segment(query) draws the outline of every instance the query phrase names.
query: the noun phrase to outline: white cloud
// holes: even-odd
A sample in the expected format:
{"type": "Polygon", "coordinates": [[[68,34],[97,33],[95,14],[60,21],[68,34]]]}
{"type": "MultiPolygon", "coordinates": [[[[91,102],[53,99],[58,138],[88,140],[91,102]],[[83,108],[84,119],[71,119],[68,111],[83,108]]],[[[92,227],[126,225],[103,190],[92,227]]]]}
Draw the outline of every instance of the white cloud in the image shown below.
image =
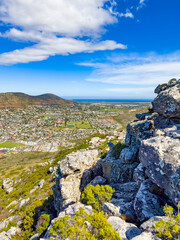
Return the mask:
{"type": "Polygon", "coordinates": [[[126,13],[119,13],[120,18],[121,17],[130,18],[134,18],[134,14],[133,16],[132,12],[130,12],[129,8],[128,10],[127,8],[126,13]]]}
{"type": "Polygon", "coordinates": [[[104,9],[103,7],[106,2],[109,2],[109,0],[47,0],[1,0],[0,13],[0,17],[1,21],[20,27],[24,29],[49,32],[53,33],[52,32],[67,36],[91,35],[95,32],[97,33],[102,30],[103,26],[107,24],[112,24],[118,20],[110,13],[108,9],[104,9]]]}
{"type": "Polygon", "coordinates": [[[140,88],[145,90],[151,90],[159,84],[166,82],[172,78],[180,78],[180,51],[175,53],[166,55],[159,55],[154,53],[147,54],[143,56],[136,54],[125,55],[119,56],[115,56],[110,58],[104,63],[95,63],[91,62],[87,63],[80,63],[80,65],[94,68],[93,73],[85,80],[92,82],[97,82],[109,84],[120,85],[115,88],[109,88],[109,91],[119,92],[123,89],[127,89],[131,90],[133,85],[133,88],[140,88]]]}
{"type": "Polygon", "coordinates": [[[127,46],[111,41],[105,41],[101,42],[97,37],[100,37],[105,31],[105,27],[109,24],[116,23],[118,20],[113,8],[116,6],[115,0],[36,0],[0,0],[0,21],[11,26],[8,31],[4,33],[0,33],[0,37],[9,38],[20,41],[28,41],[36,43],[34,46],[6,53],[0,54],[0,64],[6,64],[23,63],[33,61],[40,61],[56,54],[70,54],[82,52],[92,52],[98,50],[110,50],[118,48],[124,49],[127,46]],[[84,36],[89,40],[82,40],[84,36]]]}
{"type": "Polygon", "coordinates": [[[145,4],[145,1],[147,0],[140,0],[139,3],[138,8],[137,6],[137,10],[141,9],[145,4]]]}
{"type": "Polygon", "coordinates": [[[113,41],[103,41],[99,43],[93,43],[88,41],[84,41],[78,40],[71,38],[61,38],[53,37],[55,38],[50,38],[42,41],[38,44],[23,49],[17,50],[11,52],[0,54],[0,64],[3,65],[7,65],[19,63],[26,63],[36,61],[41,61],[46,59],[50,56],[53,56],[57,54],[61,55],[65,55],[78,53],[83,52],[91,52],[105,50],[112,50],[118,48],[123,48],[127,47],[121,44],[118,44],[113,41]]]}

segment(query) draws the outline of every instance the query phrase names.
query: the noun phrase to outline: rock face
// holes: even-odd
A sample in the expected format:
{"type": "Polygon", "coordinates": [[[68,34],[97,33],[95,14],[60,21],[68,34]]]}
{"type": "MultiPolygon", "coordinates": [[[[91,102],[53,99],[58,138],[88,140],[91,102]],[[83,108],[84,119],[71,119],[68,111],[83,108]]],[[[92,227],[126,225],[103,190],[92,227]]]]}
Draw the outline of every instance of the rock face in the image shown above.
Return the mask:
{"type": "MultiPolygon", "coordinates": [[[[70,204],[78,202],[80,198],[81,192],[80,190],[83,173],[93,167],[98,161],[98,151],[96,150],[83,150],[85,151],[80,151],[72,153],[66,156],[66,159],[65,159],[59,163],[59,167],[58,176],[56,180],[56,184],[53,189],[55,201],[55,207],[58,213],[59,211],[63,209],[70,204]]],[[[86,179],[86,183],[88,184],[93,179],[90,173],[86,179]]],[[[97,169],[94,170],[94,171],[97,177],[99,175],[97,169]]],[[[93,171],[92,168],[91,171],[93,171]]]]}
{"type": "Polygon", "coordinates": [[[166,194],[172,199],[176,205],[180,199],[180,139],[176,139],[171,137],[158,136],[148,140],[143,141],[140,150],[139,158],[142,163],[145,167],[147,176],[155,183],[161,188],[165,190],[166,194]]]}
{"type": "Polygon", "coordinates": [[[175,118],[180,118],[180,81],[175,80],[177,79],[171,79],[168,84],[164,84],[157,87],[155,91],[158,95],[153,102],[153,107],[154,111],[164,116],[164,117],[175,118]]]}
{"type": "Polygon", "coordinates": [[[135,198],[134,203],[134,208],[137,216],[140,221],[142,222],[154,216],[163,215],[163,207],[165,203],[165,201],[157,195],[152,193],[153,188],[154,190],[155,185],[149,180],[145,180],[141,185],[141,186],[135,198]]]}
{"type": "Polygon", "coordinates": [[[139,162],[137,158],[138,154],[138,147],[136,146],[131,146],[122,150],[119,158],[117,159],[115,159],[111,157],[106,157],[102,162],[103,174],[104,178],[106,178],[108,182],[108,183],[112,184],[117,183],[125,183],[131,181],[133,177],[133,173],[139,162]]]}

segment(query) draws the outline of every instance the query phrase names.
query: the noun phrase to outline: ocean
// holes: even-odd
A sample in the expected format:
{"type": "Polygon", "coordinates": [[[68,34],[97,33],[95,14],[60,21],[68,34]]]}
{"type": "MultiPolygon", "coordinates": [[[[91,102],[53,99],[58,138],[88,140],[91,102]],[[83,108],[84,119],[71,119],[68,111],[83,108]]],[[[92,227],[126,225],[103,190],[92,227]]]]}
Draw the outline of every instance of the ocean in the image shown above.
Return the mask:
{"type": "Polygon", "coordinates": [[[152,102],[152,99],[73,99],[74,101],[81,102],[98,102],[96,103],[100,102],[99,103],[103,102],[112,103],[143,103],[143,102],[147,103],[152,102]]]}

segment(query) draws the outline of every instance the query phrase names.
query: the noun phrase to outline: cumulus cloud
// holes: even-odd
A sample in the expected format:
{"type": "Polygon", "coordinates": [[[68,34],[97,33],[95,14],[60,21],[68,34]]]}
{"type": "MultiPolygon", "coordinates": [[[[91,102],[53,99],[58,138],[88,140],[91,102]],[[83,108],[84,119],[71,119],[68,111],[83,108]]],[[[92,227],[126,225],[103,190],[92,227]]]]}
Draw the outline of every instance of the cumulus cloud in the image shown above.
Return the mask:
{"type": "Polygon", "coordinates": [[[176,52],[172,54],[163,55],[159,55],[154,53],[150,53],[145,55],[132,54],[119,56],[115,56],[108,58],[106,62],[94,62],[80,63],[80,65],[94,68],[93,73],[85,80],[92,82],[97,82],[116,85],[116,88],[109,88],[105,90],[117,92],[129,91],[133,89],[137,89],[141,90],[141,92],[145,91],[150,93],[157,85],[162,83],[166,82],[172,78],[180,78],[180,52],[176,52]]]}
{"type": "Polygon", "coordinates": [[[0,64],[6,64],[23,63],[33,61],[40,61],[56,54],[70,54],[82,52],[90,52],[100,50],[110,50],[118,48],[124,49],[127,46],[111,41],[101,41],[97,39],[105,32],[105,27],[110,24],[115,24],[118,20],[113,8],[117,5],[116,0],[37,0],[0,0],[0,22],[11,27],[5,32],[0,34],[1,37],[8,38],[18,41],[26,41],[36,43],[30,47],[6,53],[0,54],[0,64]],[[83,40],[84,36],[88,40],[83,40]]]}

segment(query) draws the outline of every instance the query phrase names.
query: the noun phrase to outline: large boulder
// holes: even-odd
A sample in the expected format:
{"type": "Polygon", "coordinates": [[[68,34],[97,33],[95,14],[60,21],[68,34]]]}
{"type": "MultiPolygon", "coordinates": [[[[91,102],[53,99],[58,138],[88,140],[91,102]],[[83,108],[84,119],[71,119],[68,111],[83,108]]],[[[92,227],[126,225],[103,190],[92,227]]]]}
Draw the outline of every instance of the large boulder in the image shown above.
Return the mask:
{"type": "Polygon", "coordinates": [[[103,159],[101,163],[103,172],[103,176],[106,180],[107,178],[108,183],[112,184],[117,183],[124,183],[132,181],[134,169],[136,168],[139,163],[138,156],[138,146],[131,146],[127,148],[125,148],[121,151],[120,156],[118,159],[115,159],[112,155],[112,157],[108,155],[105,159],[103,159]]]}
{"type": "Polygon", "coordinates": [[[54,187],[53,186],[54,203],[55,209],[56,209],[58,213],[64,209],[66,207],[71,204],[78,202],[80,199],[82,184],[83,173],[87,171],[87,170],[90,171],[89,178],[86,178],[86,180],[83,187],[89,183],[93,178],[91,177],[95,177],[100,174],[99,173],[98,169],[96,169],[94,165],[98,164],[98,151],[96,150],[82,150],[84,151],[79,151],[71,153],[72,154],[67,155],[65,159],[59,163],[58,176],[57,174],[56,183],[54,187]],[[95,169],[94,172],[93,171],[88,169],[95,169]]]}
{"type": "Polygon", "coordinates": [[[126,222],[120,218],[115,216],[112,216],[108,218],[108,222],[112,224],[114,230],[118,232],[122,240],[127,240],[132,239],[132,238],[141,234],[141,232],[136,226],[136,225],[129,223],[126,222]]]}
{"type": "Polygon", "coordinates": [[[146,175],[157,185],[161,188],[165,190],[166,195],[168,195],[171,200],[176,204],[180,201],[180,138],[174,138],[166,136],[158,136],[147,140],[143,141],[140,148],[139,157],[140,160],[146,169],[146,175]]]}
{"type": "Polygon", "coordinates": [[[141,222],[145,221],[150,218],[154,216],[163,215],[163,207],[165,204],[163,197],[162,198],[156,194],[153,193],[153,190],[157,188],[156,187],[150,180],[145,180],[141,185],[139,190],[135,198],[134,203],[134,209],[139,220],[141,222]]]}
{"type": "Polygon", "coordinates": [[[136,221],[136,215],[134,209],[134,199],[138,191],[139,187],[137,183],[135,182],[128,182],[130,183],[120,184],[115,184],[111,186],[115,189],[115,193],[113,194],[112,203],[115,206],[119,208],[119,213],[127,220],[132,222],[136,221]]]}
{"type": "Polygon", "coordinates": [[[178,81],[174,79],[173,79],[166,85],[168,86],[162,86],[161,89],[159,85],[159,90],[157,89],[154,91],[159,94],[158,95],[152,103],[154,111],[164,116],[164,117],[173,118],[180,118],[180,81],[178,81]]]}
{"type": "Polygon", "coordinates": [[[68,154],[64,160],[60,162],[59,167],[62,178],[63,177],[73,174],[80,173],[82,174],[84,171],[90,168],[95,164],[97,163],[98,157],[98,151],[96,150],[87,150],[83,151],[79,151],[68,154]]]}
{"type": "Polygon", "coordinates": [[[118,183],[125,183],[131,181],[132,181],[134,169],[137,167],[138,163],[139,162],[135,162],[130,164],[121,163],[120,159],[114,160],[116,161],[109,159],[103,159],[102,162],[103,173],[103,177],[107,180],[107,182],[111,184],[118,183]]]}
{"type": "Polygon", "coordinates": [[[142,140],[147,139],[153,136],[153,121],[151,120],[142,120],[140,121],[135,121],[127,125],[127,133],[125,141],[126,146],[135,145],[135,146],[137,145],[139,146],[142,140]]]}

